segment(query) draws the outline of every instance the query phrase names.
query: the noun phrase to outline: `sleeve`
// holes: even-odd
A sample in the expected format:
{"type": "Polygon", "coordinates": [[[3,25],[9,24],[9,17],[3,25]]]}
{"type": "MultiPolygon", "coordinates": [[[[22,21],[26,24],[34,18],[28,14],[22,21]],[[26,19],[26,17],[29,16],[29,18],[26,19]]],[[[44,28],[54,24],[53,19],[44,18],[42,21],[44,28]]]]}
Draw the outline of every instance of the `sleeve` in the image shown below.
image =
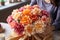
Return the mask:
{"type": "Polygon", "coordinates": [[[36,0],[31,0],[30,6],[31,4],[31,6],[38,3],[37,2],[36,0]]]}
{"type": "Polygon", "coordinates": [[[54,25],[56,30],[60,30],[60,6],[57,11],[57,15],[54,23],[53,22],[53,27],[54,25]]]}

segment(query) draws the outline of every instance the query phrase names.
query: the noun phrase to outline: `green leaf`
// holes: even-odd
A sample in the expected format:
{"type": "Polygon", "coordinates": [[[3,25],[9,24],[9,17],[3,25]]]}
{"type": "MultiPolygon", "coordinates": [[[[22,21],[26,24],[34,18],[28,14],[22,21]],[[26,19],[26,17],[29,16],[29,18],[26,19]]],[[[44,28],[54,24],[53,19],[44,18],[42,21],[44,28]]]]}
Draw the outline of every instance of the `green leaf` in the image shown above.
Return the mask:
{"type": "Polygon", "coordinates": [[[18,20],[18,23],[20,23],[20,20],[18,20]]]}

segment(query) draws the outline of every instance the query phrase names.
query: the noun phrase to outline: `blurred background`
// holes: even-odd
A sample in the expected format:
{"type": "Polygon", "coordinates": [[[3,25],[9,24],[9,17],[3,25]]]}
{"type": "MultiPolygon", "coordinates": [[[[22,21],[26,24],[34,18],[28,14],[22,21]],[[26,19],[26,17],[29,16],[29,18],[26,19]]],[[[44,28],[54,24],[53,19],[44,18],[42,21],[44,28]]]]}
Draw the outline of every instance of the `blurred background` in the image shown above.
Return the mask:
{"type": "Polygon", "coordinates": [[[31,1],[29,0],[0,0],[0,6],[6,5],[12,3],[20,2],[31,1]]]}
{"type": "Polygon", "coordinates": [[[19,8],[24,5],[29,4],[31,0],[0,0],[0,22],[6,22],[6,18],[10,15],[13,10],[19,8]]]}

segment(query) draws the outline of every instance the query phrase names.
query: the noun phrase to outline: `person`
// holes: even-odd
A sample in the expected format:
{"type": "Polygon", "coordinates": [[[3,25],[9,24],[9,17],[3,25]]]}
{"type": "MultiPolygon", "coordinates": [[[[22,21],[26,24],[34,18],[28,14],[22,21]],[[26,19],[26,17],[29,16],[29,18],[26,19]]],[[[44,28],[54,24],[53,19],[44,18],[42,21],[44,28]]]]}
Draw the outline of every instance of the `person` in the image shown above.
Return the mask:
{"type": "Polygon", "coordinates": [[[49,12],[52,20],[51,24],[55,27],[55,30],[60,30],[60,0],[31,0],[30,6],[31,4],[31,6],[36,4],[40,6],[39,7],[43,10],[45,10],[49,12]]]}

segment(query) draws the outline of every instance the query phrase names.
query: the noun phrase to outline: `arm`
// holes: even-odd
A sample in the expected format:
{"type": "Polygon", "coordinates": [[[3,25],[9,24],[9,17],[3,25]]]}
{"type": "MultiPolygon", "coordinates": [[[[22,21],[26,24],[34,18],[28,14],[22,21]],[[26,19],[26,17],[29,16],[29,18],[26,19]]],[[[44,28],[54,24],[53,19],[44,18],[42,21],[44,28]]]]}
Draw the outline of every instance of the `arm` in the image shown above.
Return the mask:
{"type": "Polygon", "coordinates": [[[31,0],[31,1],[30,5],[33,6],[31,5],[37,4],[36,0],[31,0]]]}
{"type": "Polygon", "coordinates": [[[54,23],[52,24],[54,25],[56,30],[60,30],[60,6],[57,11],[57,15],[54,23]]]}

